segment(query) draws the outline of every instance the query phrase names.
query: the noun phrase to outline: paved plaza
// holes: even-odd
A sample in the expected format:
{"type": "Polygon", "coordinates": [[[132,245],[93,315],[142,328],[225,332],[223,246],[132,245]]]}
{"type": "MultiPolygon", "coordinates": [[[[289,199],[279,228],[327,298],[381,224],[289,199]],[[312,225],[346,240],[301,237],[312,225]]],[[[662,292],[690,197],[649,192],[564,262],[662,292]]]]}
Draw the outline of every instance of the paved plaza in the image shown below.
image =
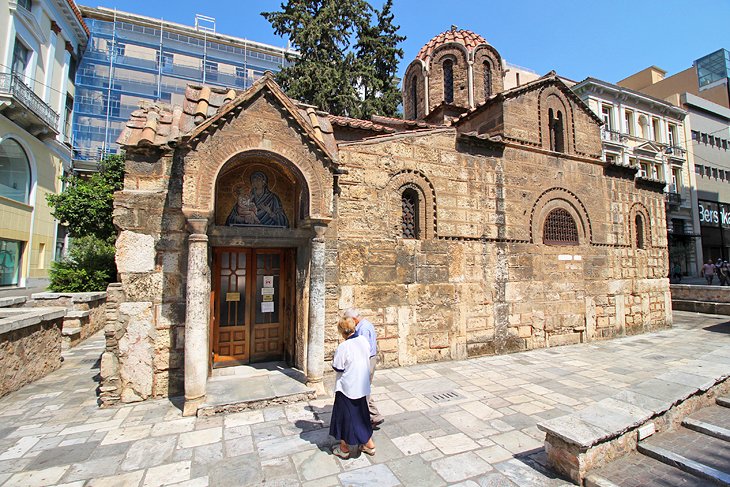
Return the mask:
{"type": "Polygon", "coordinates": [[[97,408],[98,367],[104,339],[100,333],[67,353],[62,369],[0,400],[0,486],[68,485],[121,486],[177,485],[182,486],[298,485],[322,487],[343,485],[412,486],[559,486],[568,484],[544,470],[543,435],[536,427],[537,422],[575,411],[630,386],[670,371],[679,371],[697,357],[723,348],[730,351],[730,324],[727,317],[676,312],[674,329],[627,338],[453,362],[443,362],[377,371],[374,393],[386,421],[375,433],[376,455],[340,460],[329,453],[328,422],[332,398],[247,412],[198,418],[182,418],[178,401],[158,400],[107,409],[97,408]]]}

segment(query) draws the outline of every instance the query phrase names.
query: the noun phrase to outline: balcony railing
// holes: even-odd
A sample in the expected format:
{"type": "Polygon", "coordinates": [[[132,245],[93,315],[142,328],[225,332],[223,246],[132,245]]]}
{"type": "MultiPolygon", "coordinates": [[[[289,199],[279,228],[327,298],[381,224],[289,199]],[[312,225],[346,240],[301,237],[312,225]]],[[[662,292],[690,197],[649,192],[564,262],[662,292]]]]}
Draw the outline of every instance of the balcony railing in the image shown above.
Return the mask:
{"type": "Polygon", "coordinates": [[[57,131],[59,115],[37,95],[16,75],[12,73],[0,73],[0,94],[10,95],[32,112],[53,130],[57,131]]]}
{"type": "Polygon", "coordinates": [[[673,206],[677,206],[681,205],[682,199],[681,194],[679,193],[674,192],[670,190],[669,192],[665,193],[665,197],[668,204],[673,206]]]}
{"type": "Polygon", "coordinates": [[[601,131],[601,135],[603,140],[617,143],[622,143],[626,141],[626,135],[616,131],[610,130],[602,127],[601,131]]]}

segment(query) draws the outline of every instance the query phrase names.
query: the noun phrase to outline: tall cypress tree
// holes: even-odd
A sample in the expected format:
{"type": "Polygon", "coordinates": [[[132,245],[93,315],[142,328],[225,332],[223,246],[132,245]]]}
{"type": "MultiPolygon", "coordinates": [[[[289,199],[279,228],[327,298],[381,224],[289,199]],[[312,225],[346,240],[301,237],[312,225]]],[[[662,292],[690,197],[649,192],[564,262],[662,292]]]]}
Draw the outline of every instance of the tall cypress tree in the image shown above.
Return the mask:
{"type": "Polygon", "coordinates": [[[281,11],[261,13],[271,24],[276,34],[288,37],[292,44],[299,52],[299,56],[290,58],[292,64],[277,73],[277,80],[290,97],[315,105],[333,114],[357,117],[367,117],[374,113],[394,115],[400,102],[400,95],[395,76],[398,63],[404,52],[396,46],[406,38],[396,34],[399,27],[393,24],[392,0],[387,0],[381,11],[374,10],[365,0],[288,0],[281,5],[281,11]],[[376,22],[372,23],[374,15],[376,22]]]}
{"type": "Polygon", "coordinates": [[[395,116],[402,99],[401,92],[397,85],[396,75],[398,64],[403,57],[403,50],[397,46],[406,38],[398,34],[399,26],[394,24],[394,15],[392,11],[392,0],[386,0],[381,10],[375,11],[376,23],[366,25],[361,28],[357,49],[357,56],[360,63],[362,85],[361,92],[364,96],[361,106],[360,115],[366,117],[375,114],[390,116],[395,116]]]}

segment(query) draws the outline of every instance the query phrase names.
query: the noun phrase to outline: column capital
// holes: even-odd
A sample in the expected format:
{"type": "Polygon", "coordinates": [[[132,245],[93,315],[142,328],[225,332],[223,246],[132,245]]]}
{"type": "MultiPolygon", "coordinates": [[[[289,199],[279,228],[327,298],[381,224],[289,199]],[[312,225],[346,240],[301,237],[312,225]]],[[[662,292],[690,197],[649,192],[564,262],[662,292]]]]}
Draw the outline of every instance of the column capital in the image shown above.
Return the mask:
{"type": "Polygon", "coordinates": [[[58,23],[54,22],[56,21],[51,21],[51,30],[55,35],[59,34],[62,30],[58,23]]]}
{"type": "MultiPolygon", "coordinates": [[[[206,232],[208,224],[208,219],[202,218],[188,218],[187,221],[188,230],[189,230],[191,234],[197,234],[206,235],[206,232]]],[[[206,238],[207,241],[207,235],[206,238]]]]}
{"type": "Polygon", "coordinates": [[[328,226],[319,224],[316,224],[312,226],[315,233],[315,239],[323,239],[328,226]]]}

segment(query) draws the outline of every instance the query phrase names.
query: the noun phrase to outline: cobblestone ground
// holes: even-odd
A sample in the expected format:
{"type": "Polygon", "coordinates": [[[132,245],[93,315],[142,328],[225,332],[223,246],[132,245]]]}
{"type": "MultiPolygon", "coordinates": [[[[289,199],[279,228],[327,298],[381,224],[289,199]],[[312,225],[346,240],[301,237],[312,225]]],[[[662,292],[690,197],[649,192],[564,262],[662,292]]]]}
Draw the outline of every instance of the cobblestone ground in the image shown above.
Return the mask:
{"type": "Polygon", "coordinates": [[[98,361],[104,341],[99,334],[66,354],[62,369],[0,400],[0,484],[8,486],[58,485],[90,486],[217,485],[308,485],[320,487],[343,485],[412,486],[560,486],[569,484],[545,472],[542,451],[543,434],[536,429],[537,422],[571,412],[614,394],[631,385],[673,370],[678,370],[699,356],[721,348],[730,349],[730,324],[727,317],[676,313],[674,329],[645,335],[509,355],[381,370],[376,373],[374,396],[387,420],[374,435],[378,454],[342,460],[330,455],[327,429],[332,400],[328,398],[298,404],[206,418],[182,418],[178,405],[166,399],[106,409],[96,407],[98,361]]]}

